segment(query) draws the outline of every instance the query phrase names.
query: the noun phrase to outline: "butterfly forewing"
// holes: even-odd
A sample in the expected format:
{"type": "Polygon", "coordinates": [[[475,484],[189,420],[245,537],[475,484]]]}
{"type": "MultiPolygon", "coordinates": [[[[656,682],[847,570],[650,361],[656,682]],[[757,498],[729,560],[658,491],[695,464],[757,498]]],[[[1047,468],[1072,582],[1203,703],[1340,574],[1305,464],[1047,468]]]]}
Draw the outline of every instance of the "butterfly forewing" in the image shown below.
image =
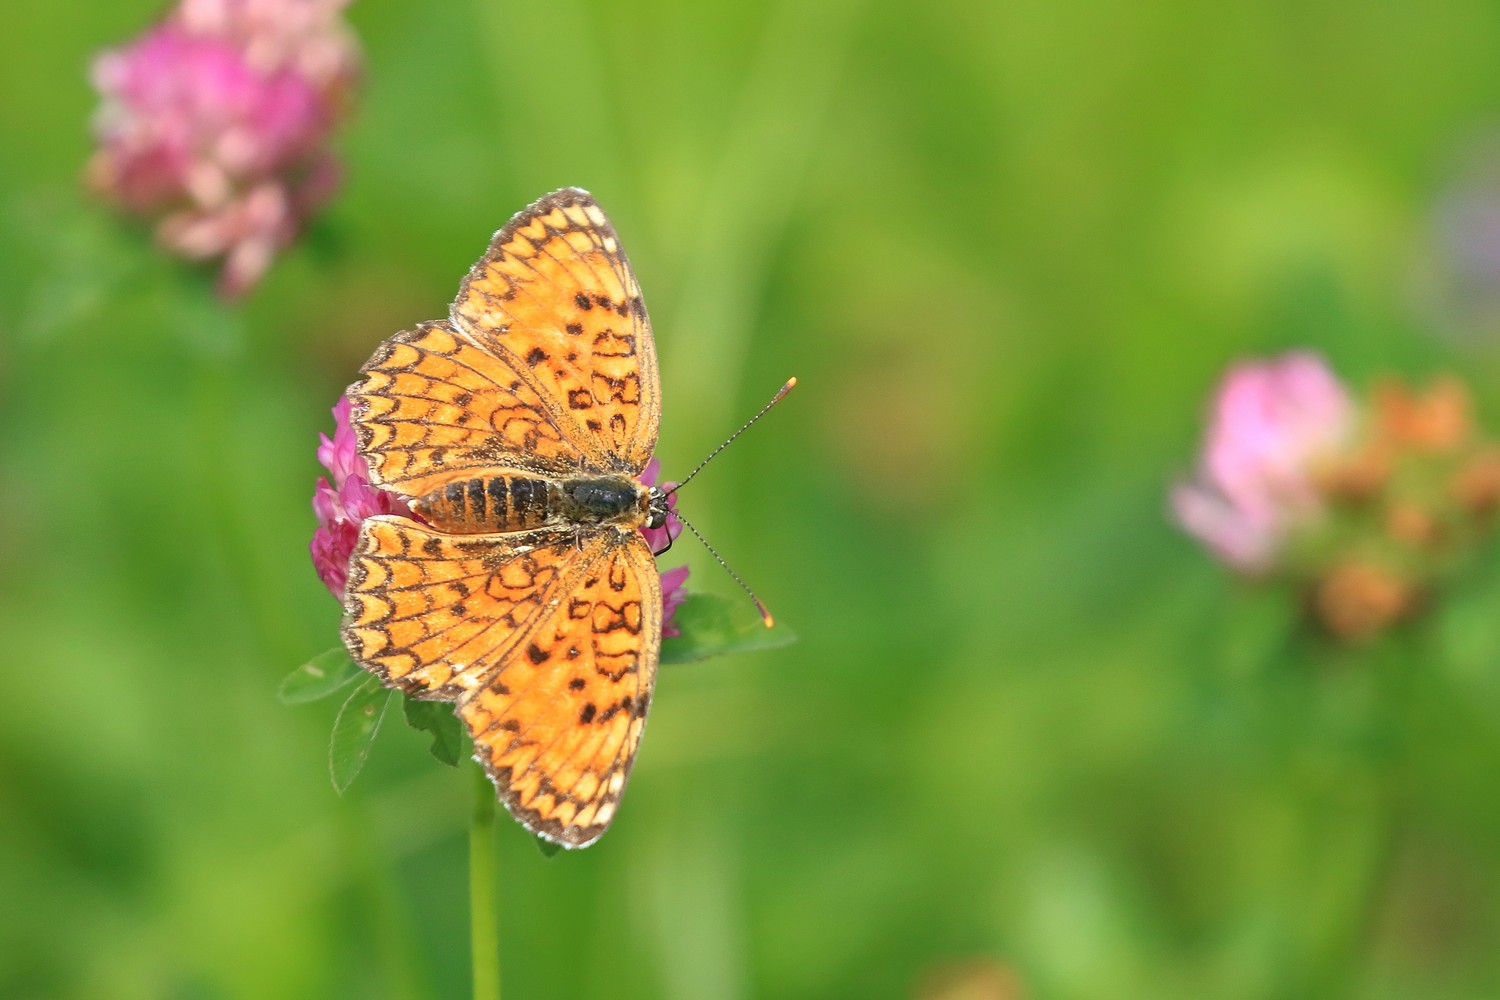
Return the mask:
{"type": "Polygon", "coordinates": [[[495,781],[509,810],[533,830],[572,847],[589,844],[606,830],[623,790],[643,729],[657,668],[661,611],[660,580],[649,548],[640,532],[610,531],[579,555],[583,575],[564,589],[564,597],[541,615],[505,668],[459,704],[459,712],[480,748],[477,754],[495,781]]]}
{"type": "Polygon", "coordinates": [[[612,226],[589,194],[577,189],[564,189],[538,201],[503,228],[463,283],[451,310],[454,322],[478,344],[507,359],[544,400],[564,438],[577,443],[593,470],[639,474],[655,450],[660,410],[659,380],[650,326],[640,289],[612,226]]]}

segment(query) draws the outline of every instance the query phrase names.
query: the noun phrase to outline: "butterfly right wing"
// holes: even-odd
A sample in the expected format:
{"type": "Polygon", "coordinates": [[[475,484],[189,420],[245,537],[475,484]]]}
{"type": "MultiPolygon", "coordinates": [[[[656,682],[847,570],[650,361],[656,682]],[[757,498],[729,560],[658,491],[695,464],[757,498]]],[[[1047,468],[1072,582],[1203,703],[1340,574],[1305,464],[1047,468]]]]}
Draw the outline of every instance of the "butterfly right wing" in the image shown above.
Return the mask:
{"type": "Polygon", "coordinates": [[[365,520],[350,568],[343,636],[352,658],[393,686],[421,699],[453,701],[475,744],[475,753],[511,814],[532,832],[574,848],[594,842],[611,823],[639,744],[656,677],[661,629],[660,579],[649,547],[640,531],[607,527],[589,532],[545,530],[487,535],[449,535],[391,514],[365,520]]]}
{"type": "Polygon", "coordinates": [[[386,339],[362,368],[363,379],[349,388],[353,425],[369,467],[371,484],[417,497],[454,481],[516,470],[554,477],[577,472],[583,452],[569,424],[556,421],[539,395],[507,361],[476,346],[445,321],[424,324],[386,339]]]}
{"type": "Polygon", "coordinates": [[[477,688],[494,672],[502,669],[549,602],[578,570],[579,551],[576,531],[549,529],[490,535],[453,535],[439,532],[395,514],[366,518],[350,561],[342,635],[350,656],[389,685],[422,699],[454,700],[477,688]]]}
{"type": "Polygon", "coordinates": [[[568,847],[585,847],[604,833],[614,817],[640,743],[652,695],[659,656],[662,605],[659,574],[649,547],[640,531],[607,529],[589,543],[580,558],[584,571],[559,590],[560,598],[540,617],[513,663],[461,701],[457,708],[475,743],[475,755],[496,785],[500,798],[514,817],[533,832],[568,847]]]}

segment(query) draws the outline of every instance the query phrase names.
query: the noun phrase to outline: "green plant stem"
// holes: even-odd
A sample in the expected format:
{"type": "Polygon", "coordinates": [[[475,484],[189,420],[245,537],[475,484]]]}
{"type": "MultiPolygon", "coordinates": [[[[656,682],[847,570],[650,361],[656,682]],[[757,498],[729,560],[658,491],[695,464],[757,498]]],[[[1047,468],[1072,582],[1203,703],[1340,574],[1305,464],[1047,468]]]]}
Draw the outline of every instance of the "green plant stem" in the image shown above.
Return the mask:
{"type": "Polygon", "coordinates": [[[474,1000],[501,1000],[498,923],[496,912],[494,826],[495,806],[495,790],[482,768],[475,764],[474,801],[470,827],[470,859],[471,955],[474,1000]]]}

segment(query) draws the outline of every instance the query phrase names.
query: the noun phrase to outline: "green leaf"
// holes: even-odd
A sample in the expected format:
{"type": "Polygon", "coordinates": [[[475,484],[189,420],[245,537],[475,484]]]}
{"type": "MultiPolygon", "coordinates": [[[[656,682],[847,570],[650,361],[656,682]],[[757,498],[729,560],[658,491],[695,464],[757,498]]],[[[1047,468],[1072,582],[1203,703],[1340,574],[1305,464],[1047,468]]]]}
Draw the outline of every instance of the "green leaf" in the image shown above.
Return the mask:
{"type": "Polygon", "coordinates": [[[433,740],[429,749],[432,756],[442,763],[457,768],[462,756],[463,742],[462,728],[451,703],[420,701],[408,697],[403,699],[404,716],[407,723],[413,729],[430,734],[433,740]]]}
{"type": "Polygon", "coordinates": [[[317,700],[332,694],[364,673],[352,660],[343,647],[339,646],[324,652],[296,669],[283,680],[278,691],[278,697],[284,704],[299,704],[317,700]]]}
{"type": "Polygon", "coordinates": [[[341,794],[347,790],[364,766],[386,710],[396,693],[383,688],[377,677],[370,675],[354,689],[341,708],[335,720],[330,745],[330,775],[335,789],[341,794]]]}
{"type": "Polygon", "coordinates": [[[546,857],[550,858],[555,856],[563,850],[562,845],[548,840],[537,835],[534,839],[541,853],[546,857]]]}
{"type": "Polygon", "coordinates": [[[693,662],[722,654],[777,648],[795,642],[796,635],[783,626],[767,629],[751,603],[745,599],[731,599],[712,594],[690,593],[672,618],[682,634],[662,640],[661,664],[693,662]]]}

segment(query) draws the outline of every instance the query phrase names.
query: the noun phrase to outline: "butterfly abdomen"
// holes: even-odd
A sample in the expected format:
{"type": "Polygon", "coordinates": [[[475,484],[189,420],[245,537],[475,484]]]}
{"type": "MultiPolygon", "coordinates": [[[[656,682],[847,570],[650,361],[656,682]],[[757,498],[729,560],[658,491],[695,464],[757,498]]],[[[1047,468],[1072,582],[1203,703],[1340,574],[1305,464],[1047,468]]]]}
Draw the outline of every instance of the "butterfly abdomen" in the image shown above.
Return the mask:
{"type": "Polygon", "coordinates": [[[641,524],[645,491],[636,481],[620,476],[549,478],[520,475],[502,475],[453,482],[414,501],[412,507],[436,527],[449,532],[469,534],[519,531],[545,527],[590,526],[607,523],[641,524]]]}

